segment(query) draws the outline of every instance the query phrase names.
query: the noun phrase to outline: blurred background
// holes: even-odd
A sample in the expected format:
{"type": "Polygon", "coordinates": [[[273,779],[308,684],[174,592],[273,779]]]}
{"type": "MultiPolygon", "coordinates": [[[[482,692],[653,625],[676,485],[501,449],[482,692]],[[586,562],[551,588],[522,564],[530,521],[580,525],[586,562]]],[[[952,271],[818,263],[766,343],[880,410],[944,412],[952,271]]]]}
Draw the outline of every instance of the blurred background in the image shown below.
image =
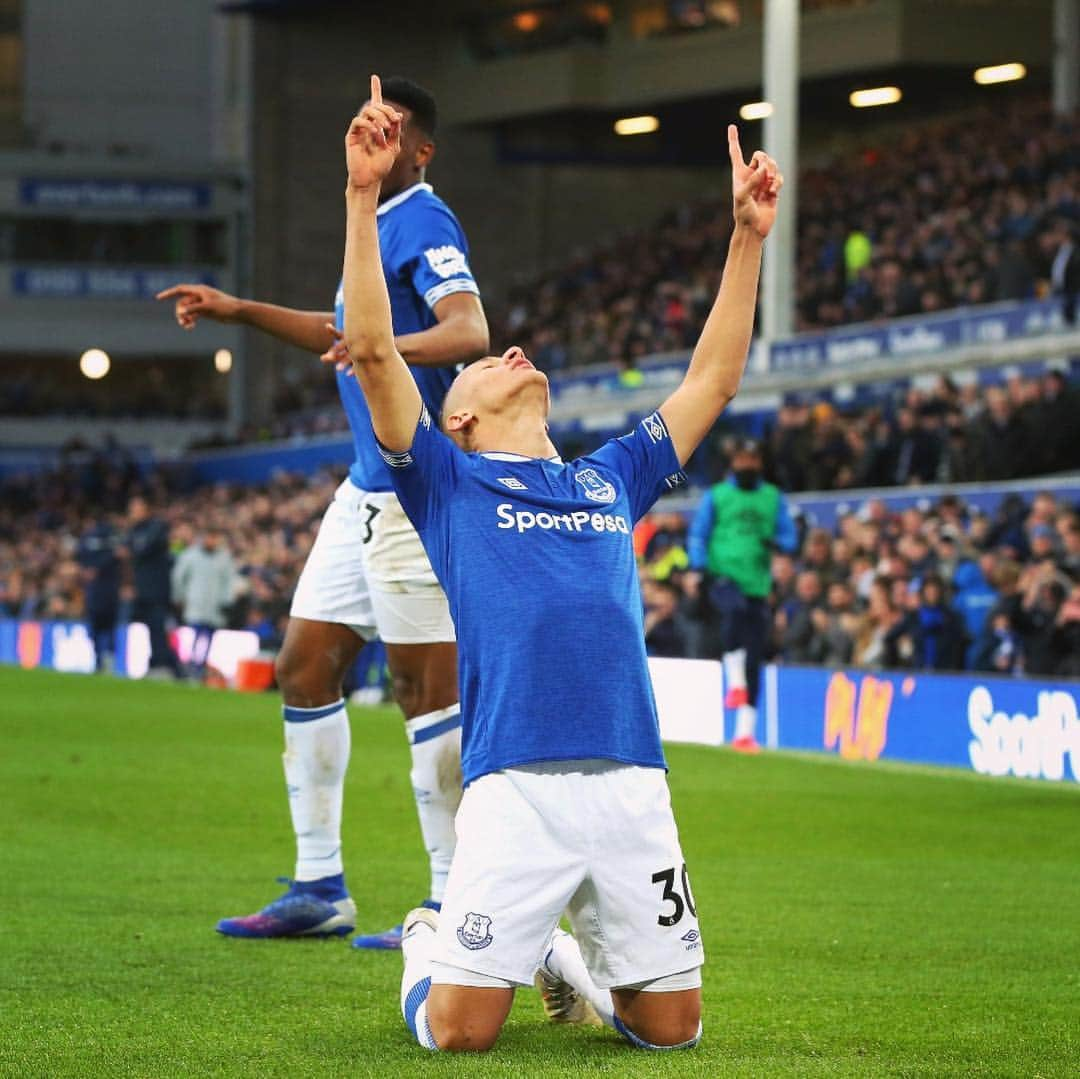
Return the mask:
{"type": "MultiPolygon", "coordinates": [[[[183,279],[301,309],[330,309],[342,261],[342,131],[365,95],[370,71],[406,75],[432,90],[440,104],[439,151],[428,177],[463,222],[497,350],[517,342],[552,377],[554,438],[569,458],[648,415],[678,381],[719,283],[731,223],[724,125],[738,121],[747,152],[764,144],[786,170],[785,213],[770,247],[750,366],[741,394],[688,468],[692,488],[663,500],[637,533],[651,650],[658,656],[708,656],[708,615],[686,585],[690,522],[712,485],[724,480],[737,439],[758,439],[766,476],[783,490],[798,531],[794,549],[774,556],[769,657],[785,664],[988,671],[1009,675],[1080,676],[1080,417],[1078,11],[1073,0],[650,0],[358,4],[328,1],[0,0],[0,661],[142,675],[151,664],[145,604],[162,605],[178,661],[159,673],[228,680],[279,645],[294,582],[352,449],[332,372],[315,358],[234,325],[203,324],[185,334],[154,293],[183,279]],[[185,611],[184,552],[199,548],[222,581],[211,620],[185,611]]],[[[380,657],[373,654],[355,682],[378,686],[380,657]]]]}

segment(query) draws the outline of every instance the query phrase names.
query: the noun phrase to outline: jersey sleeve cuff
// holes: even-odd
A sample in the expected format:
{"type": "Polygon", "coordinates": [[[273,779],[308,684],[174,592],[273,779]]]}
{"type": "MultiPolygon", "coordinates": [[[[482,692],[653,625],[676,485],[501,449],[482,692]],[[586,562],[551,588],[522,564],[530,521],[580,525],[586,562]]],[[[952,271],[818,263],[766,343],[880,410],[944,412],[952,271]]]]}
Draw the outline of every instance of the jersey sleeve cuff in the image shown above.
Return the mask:
{"type": "Polygon", "coordinates": [[[432,310],[439,301],[447,296],[457,293],[465,292],[479,295],[479,290],[475,280],[470,277],[459,277],[441,282],[425,292],[423,298],[427,306],[432,310]]]}
{"type": "Polygon", "coordinates": [[[670,435],[661,413],[657,410],[643,419],[640,423],[640,428],[651,442],[656,445],[665,444],[671,455],[676,465],[676,469],[664,477],[663,482],[666,490],[674,490],[687,484],[687,477],[684,471],[678,467],[678,461],[670,435]]]}
{"type": "MultiPolygon", "coordinates": [[[[392,469],[401,469],[406,468],[414,464],[413,447],[403,451],[393,451],[386,449],[376,436],[375,443],[380,456],[386,465],[392,469]]],[[[417,423],[417,430],[422,426],[429,430],[431,426],[431,419],[426,405],[422,405],[421,413],[417,423]]],[[[416,437],[414,432],[413,445],[415,447],[416,437]]]]}

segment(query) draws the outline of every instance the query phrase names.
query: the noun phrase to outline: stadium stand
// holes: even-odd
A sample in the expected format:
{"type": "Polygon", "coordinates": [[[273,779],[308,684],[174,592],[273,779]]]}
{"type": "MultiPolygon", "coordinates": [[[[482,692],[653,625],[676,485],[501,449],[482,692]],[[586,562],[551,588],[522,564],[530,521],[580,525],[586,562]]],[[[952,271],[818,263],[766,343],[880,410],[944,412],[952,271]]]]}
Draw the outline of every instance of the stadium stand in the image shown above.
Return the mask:
{"type": "MultiPolygon", "coordinates": [[[[1053,119],[1045,99],[1020,99],[1002,115],[984,111],[903,128],[860,147],[838,183],[831,160],[803,168],[800,177],[798,329],[825,332],[856,323],[891,326],[896,318],[974,311],[986,304],[1056,297],[1067,326],[1075,321],[1076,274],[1071,253],[1080,223],[1080,138],[1076,117],[1053,119]]],[[[803,518],[804,536],[795,557],[776,556],[773,653],[780,662],[1080,674],[1080,522],[1075,505],[1044,492],[1030,506],[1013,495],[991,516],[956,500],[892,512],[881,499],[852,503],[827,530],[803,518]],[[926,625],[947,623],[945,636],[928,649],[926,625]],[[938,619],[938,598],[957,616],[938,619]]],[[[335,481],[329,472],[290,477],[337,464],[333,438],[347,430],[332,378],[278,385],[273,422],[193,445],[209,451],[163,465],[111,442],[98,452],[76,442],[34,471],[0,470],[0,617],[81,621],[93,571],[80,556],[80,543],[95,529],[122,550],[127,498],[144,492],[169,526],[177,555],[202,530],[222,532],[238,566],[228,625],[254,630],[267,649],[280,644],[289,598],[335,481]],[[239,444],[233,459],[214,455],[214,448],[239,444]]],[[[789,393],[760,409],[727,417],[687,470],[702,487],[725,475],[730,438],[746,431],[765,436],[766,473],[787,492],[828,492],[1008,481],[1080,470],[1080,443],[1073,432],[1080,405],[1076,364],[1041,362],[912,379],[898,364],[894,377],[862,383],[849,399],[824,387],[789,393]]],[[[577,455],[633,421],[633,394],[646,393],[653,408],[667,377],[661,354],[682,352],[694,342],[719,279],[731,219],[726,197],[677,207],[655,224],[575,255],[552,271],[516,284],[494,322],[493,341],[518,341],[553,378],[553,397],[572,408],[553,414],[553,428],[566,455],[577,455]]],[[[685,559],[683,514],[664,511],[643,523],[639,537],[650,649],[658,656],[699,655],[700,620],[679,586],[685,559]]],[[[109,391],[106,414],[82,388],[15,377],[0,391],[0,410],[24,415],[135,416],[212,413],[221,402],[176,391],[149,366],[121,393],[109,391]]]]}
{"type": "MultiPolygon", "coordinates": [[[[827,529],[805,515],[799,553],[776,558],[773,650],[780,662],[848,663],[881,667],[963,667],[1011,672],[1080,674],[1080,508],[1046,490],[1027,503],[1015,493],[1003,498],[993,514],[948,495],[933,505],[891,511],[882,497],[860,501],[857,492],[872,487],[918,492],[928,483],[993,482],[1080,469],[1080,449],[1071,420],[1080,410],[1078,387],[1053,368],[1039,378],[1012,372],[1003,385],[955,384],[943,377],[929,390],[908,389],[891,415],[877,406],[843,412],[825,402],[786,403],[776,412],[767,444],[769,474],[789,491],[851,490],[853,497],[827,529]],[[935,580],[955,618],[948,619],[952,638],[928,659],[923,629],[935,580]]],[[[149,466],[112,444],[98,453],[72,447],[54,470],[5,480],[0,515],[0,617],[83,620],[89,572],[79,563],[79,541],[94,528],[110,528],[122,549],[126,501],[136,492],[148,495],[170,527],[176,554],[204,530],[222,532],[238,566],[228,626],[254,630],[268,649],[279,643],[295,581],[336,481],[328,471],[305,477],[278,473],[264,483],[199,483],[191,464],[149,466]]],[[[664,510],[643,522],[639,536],[650,648],[658,655],[698,655],[698,620],[679,583],[686,564],[684,515],[664,510]]],[[[725,473],[726,438],[718,439],[702,480],[713,483],[725,473]]]]}
{"type": "MultiPolygon", "coordinates": [[[[1077,117],[1053,118],[1046,99],[1017,100],[1002,115],[987,109],[883,133],[844,156],[844,183],[835,180],[837,160],[825,160],[800,171],[797,330],[809,331],[1042,297],[1060,297],[1067,321],[1075,323],[1080,261],[1072,253],[1080,228],[1080,134],[1077,117]]],[[[552,373],[609,364],[633,374],[648,356],[688,349],[696,339],[719,282],[731,219],[725,195],[679,206],[651,225],[578,251],[550,271],[514,283],[492,318],[492,341],[520,343],[539,366],[552,373]]],[[[177,395],[174,376],[146,363],[107,393],[89,393],[76,377],[68,383],[42,380],[35,367],[14,374],[0,390],[0,412],[11,416],[61,412],[70,416],[219,416],[224,404],[204,383],[194,382],[177,395]]],[[[332,379],[281,382],[275,389],[273,422],[238,432],[240,442],[336,432],[346,427],[332,379]]]]}
{"type": "MultiPolygon", "coordinates": [[[[1027,502],[1013,493],[1003,498],[994,516],[971,510],[961,498],[949,494],[923,509],[890,510],[885,500],[874,497],[849,508],[833,530],[810,526],[804,519],[798,552],[774,555],[772,658],[780,662],[917,670],[972,669],[1007,674],[1080,676],[1080,507],[1043,490],[1027,502]]],[[[686,564],[686,521],[679,513],[657,513],[638,526],[648,642],[654,655],[699,655],[700,617],[694,604],[682,596],[681,577],[686,564]]]]}
{"type": "MultiPolygon", "coordinates": [[[[94,528],[103,528],[123,570],[127,500],[135,493],[146,494],[170,529],[175,556],[204,531],[221,532],[237,564],[232,603],[227,612],[228,627],[254,630],[266,649],[280,645],[292,592],[326,505],[339,481],[331,476],[280,477],[260,487],[241,489],[220,483],[181,493],[188,484],[184,469],[158,469],[143,475],[120,450],[108,454],[81,455],[80,467],[6,483],[0,517],[0,617],[81,621],[86,615],[86,592],[93,573],[80,563],[80,540],[94,528]]],[[[121,616],[131,597],[129,583],[121,586],[121,616]]]]}
{"type": "MultiPolygon", "coordinates": [[[[1064,266],[1054,270],[1056,255],[1070,242],[1080,221],[1080,146],[1076,118],[1053,120],[1045,100],[1017,102],[1003,117],[988,110],[907,129],[846,156],[842,171],[835,160],[800,171],[798,330],[810,330],[1045,294],[1064,289],[1064,266]]],[[[631,366],[650,354],[688,348],[696,339],[719,281],[730,221],[726,200],[720,197],[678,207],[652,225],[575,254],[566,264],[515,286],[496,326],[495,339],[517,341],[547,370],[608,362],[631,366]]]]}

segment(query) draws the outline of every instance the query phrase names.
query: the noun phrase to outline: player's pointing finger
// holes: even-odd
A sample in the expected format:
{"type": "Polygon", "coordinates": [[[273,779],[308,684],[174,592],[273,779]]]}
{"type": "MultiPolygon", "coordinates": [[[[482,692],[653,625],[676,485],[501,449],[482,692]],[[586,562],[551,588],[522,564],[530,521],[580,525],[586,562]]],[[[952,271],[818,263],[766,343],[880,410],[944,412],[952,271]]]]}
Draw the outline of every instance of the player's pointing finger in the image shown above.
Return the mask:
{"type": "Polygon", "coordinates": [[[373,104],[382,104],[381,81],[378,75],[372,73],[371,80],[371,84],[370,99],[373,104]]]}
{"type": "Polygon", "coordinates": [[[737,129],[736,125],[730,123],[727,130],[729,153],[730,159],[733,167],[741,167],[745,166],[737,129]]]}

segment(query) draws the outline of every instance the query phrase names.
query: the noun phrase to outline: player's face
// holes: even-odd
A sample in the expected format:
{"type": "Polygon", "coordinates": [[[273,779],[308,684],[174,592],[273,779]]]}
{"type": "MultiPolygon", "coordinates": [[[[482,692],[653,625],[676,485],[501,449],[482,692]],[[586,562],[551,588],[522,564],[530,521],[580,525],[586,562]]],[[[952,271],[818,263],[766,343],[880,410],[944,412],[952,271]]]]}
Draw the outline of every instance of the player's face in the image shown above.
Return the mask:
{"type": "Polygon", "coordinates": [[[414,122],[411,110],[407,107],[388,100],[387,103],[402,114],[402,148],[389,173],[381,185],[381,197],[385,200],[417,182],[422,176],[423,170],[430,161],[434,153],[434,143],[414,122]]]}
{"type": "Polygon", "coordinates": [[[498,357],[491,356],[471,364],[459,375],[451,389],[450,414],[466,412],[476,415],[503,413],[514,400],[524,394],[534,395],[541,401],[545,416],[549,407],[548,380],[544,373],[536,369],[520,347],[513,346],[498,357]]]}

